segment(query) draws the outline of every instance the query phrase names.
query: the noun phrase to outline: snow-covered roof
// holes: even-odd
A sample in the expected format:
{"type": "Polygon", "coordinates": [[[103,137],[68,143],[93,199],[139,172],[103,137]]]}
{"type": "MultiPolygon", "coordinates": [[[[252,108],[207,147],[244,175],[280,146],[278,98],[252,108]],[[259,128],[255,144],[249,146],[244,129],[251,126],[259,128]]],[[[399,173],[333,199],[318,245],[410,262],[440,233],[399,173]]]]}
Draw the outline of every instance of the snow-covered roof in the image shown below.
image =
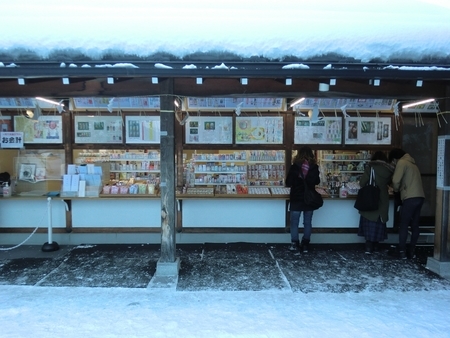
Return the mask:
{"type": "Polygon", "coordinates": [[[255,60],[280,60],[331,59],[364,62],[402,60],[431,63],[450,64],[450,2],[443,0],[390,0],[370,1],[342,0],[337,2],[329,0],[299,1],[286,0],[272,1],[260,0],[194,1],[169,0],[165,1],[115,0],[102,0],[96,1],[80,0],[75,3],[52,0],[31,1],[17,0],[2,6],[1,12],[2,32],[0,39],[0,61],[48,59],[64,61],[87,59],[129,60],[134,58],[159,60],[172,59],[194,60],[209,59],[226,61],[230,59],[255,60]]]}

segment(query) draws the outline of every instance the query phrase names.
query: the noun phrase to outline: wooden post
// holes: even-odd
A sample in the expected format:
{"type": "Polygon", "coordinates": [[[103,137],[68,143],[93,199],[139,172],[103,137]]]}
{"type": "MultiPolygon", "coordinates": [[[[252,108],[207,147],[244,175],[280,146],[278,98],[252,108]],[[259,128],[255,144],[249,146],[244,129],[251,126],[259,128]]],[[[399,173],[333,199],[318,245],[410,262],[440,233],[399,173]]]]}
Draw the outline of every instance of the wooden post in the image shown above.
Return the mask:
{"type": "Polygon", "coordinates": [[[161,202],[161,255],[160,262],[167,263],[172,263],[176,261],[175,252],[176,248],[175,231],[176,219],[175,171],[175,153],[174,130],[175,117],[174,110],[174,104],[173,87],[173,79],[165,79],[160,82],[161,90],[160,104],[161,110],[160,114],[161,122],[160,146],[161,156],[160,180],[161,202]]]}

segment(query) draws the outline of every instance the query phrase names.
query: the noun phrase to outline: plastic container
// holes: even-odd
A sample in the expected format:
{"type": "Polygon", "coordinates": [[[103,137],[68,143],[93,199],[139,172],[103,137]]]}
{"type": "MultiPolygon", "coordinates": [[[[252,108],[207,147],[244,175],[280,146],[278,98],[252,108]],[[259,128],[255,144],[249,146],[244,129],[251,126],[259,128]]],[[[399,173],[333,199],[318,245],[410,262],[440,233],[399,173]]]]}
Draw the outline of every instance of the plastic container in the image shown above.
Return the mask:
{"type": "Polygon", "coordinates": [[[339,197],[342,198],[347,198],[348,196],[349,191],[345,184],[345,182],[343,182],[341,187],[340,188],[339,193],[339,197]]]}
{"type": "Polygon", "coordinates": [[[11,188],[8,183],[5,183],[4,187],[3,185],[3,197],[11,197],[11,188]]]}

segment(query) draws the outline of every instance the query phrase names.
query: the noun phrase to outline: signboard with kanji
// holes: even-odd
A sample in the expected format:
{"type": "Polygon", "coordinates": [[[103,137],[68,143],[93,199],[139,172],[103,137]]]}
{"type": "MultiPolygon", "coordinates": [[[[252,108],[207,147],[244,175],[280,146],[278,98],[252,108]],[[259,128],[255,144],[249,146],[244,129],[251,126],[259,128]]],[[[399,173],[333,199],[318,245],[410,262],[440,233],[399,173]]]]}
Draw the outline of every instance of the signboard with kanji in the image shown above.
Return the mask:
{"type": "Polygon", "coordinates": [[[24,141],[23,132],[0,132],[0,140],[1,148],[23,148],[24,141]]]}

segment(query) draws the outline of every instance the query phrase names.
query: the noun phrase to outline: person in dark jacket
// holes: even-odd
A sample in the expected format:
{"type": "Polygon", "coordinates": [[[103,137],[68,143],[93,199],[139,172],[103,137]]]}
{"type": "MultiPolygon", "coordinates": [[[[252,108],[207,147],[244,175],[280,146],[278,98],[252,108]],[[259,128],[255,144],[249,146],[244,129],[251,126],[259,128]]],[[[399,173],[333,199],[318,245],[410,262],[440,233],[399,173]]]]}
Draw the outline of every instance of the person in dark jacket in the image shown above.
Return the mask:
{"type": "Polygon", "coordinates": [[[395,192],[399,192],[402,202],[400,214],[399,239],[398,255],[400,259],[413,258],[416,244],[420,234],[419,223],[420,213],[425,197],[420,172],[413,158],[402,149],[396,148],[389,153],[389,159],[395,166],[395,170],[392,179],[392,186],[395,192]],[[409,250],[407,251],[406,245],[408,234],[408,227],[411,226],[411,236],[409,250]]]}
{"type": "Polygon", "coordinates": [[[316,159],[311,148],[304,146],[298,152],[288,173],[286,180],[286,186],[290,188],[290,223],[291,243],[290,250],[295,251],[300,249],[304,252],[308,252],[312,228],[312,218],[314,209],[304,203],[304,183],[311,189],[315,189],[315,186],[320,183],[319,168],[316,162],[316,159]],[[299,242],[299,236],[298,229],[300,217],[303,212],[303,220],[304,230],[301,245],[299,242]]]}
{"type": "Polygon", "coordinates": [[[371,254],[378,243],[387,239],[387,229],[386,224],[388,220],[389,199],[388,186],[390,185],[394,168],[392,165],[388,164],[388,157],[381,151],[376,151],[373,155],[363,174],[360,179],[360,186],[363,187],[370,181],[371,169],[374,169],[376,185],[380,188],[380,196],[378,209],[373,211],[359,211],[360,215],[360,220],[358,234],[360,236],[364,236],[366,241],[366,253],[371,254]]]}

